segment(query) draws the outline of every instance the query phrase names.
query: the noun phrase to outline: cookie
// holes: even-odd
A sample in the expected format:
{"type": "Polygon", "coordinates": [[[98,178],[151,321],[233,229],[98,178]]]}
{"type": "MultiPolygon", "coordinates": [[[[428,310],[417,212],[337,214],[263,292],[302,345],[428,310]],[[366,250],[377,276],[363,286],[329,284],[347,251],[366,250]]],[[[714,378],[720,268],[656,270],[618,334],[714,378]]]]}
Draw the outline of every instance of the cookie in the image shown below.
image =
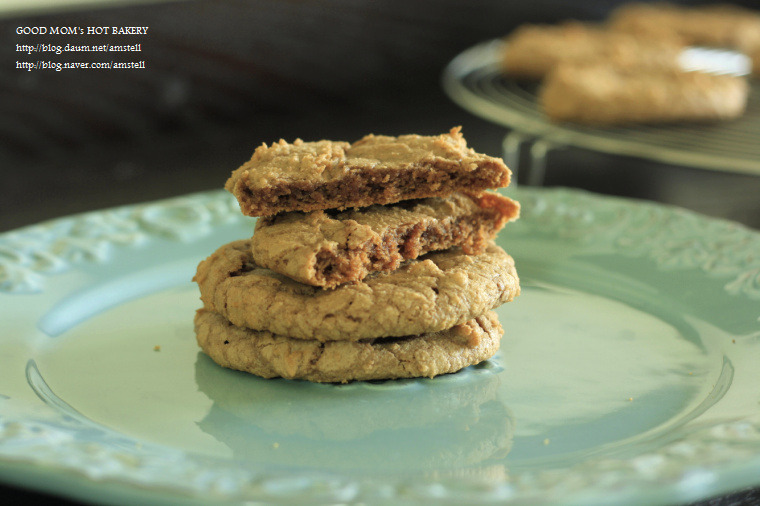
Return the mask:
{"type": "Polygon", "coordinates": [[[195,319],[195,327],[198,344],[209,357],[223,367],[244,371],[267,378],[279,377],[317,382],[340,382],[421,377],[432,377],[442,374],[454,372],[492,357],[498,349],[503,332],[495,313],[490,312],[447,330],[416,336],[377,340],[321,342],[291,338],[265,331],[256,331],[236,326],[228,322],[223,316],[207,310],[198,310],[195,319]]]}
{"type": "Polygon", "coordinates": [[[315,211],[307,214],[299,212],[284,213],[258,220],[252,240],[253,259],[257,264],[306,284],[331,288],[347,282],[360,281],[373,271],[391,271],[398,268],[403,260],[414,259],[429,252],[459,246],[468,254],[482,253],[486,245],[507,222],[516,219],[519,214],[519,203],[489,191],[476,197],[457,193],[448,197],[406,201],[388,206],[373,206],[340,212],[315,211]]]}
{"type": "Polygon", "coordinates": [[[691,120],[710,121],[736,118],[743,114],[747,103],[748,85],[744,79],[736,76],[710,74],[702,72],[671,72],[643,73],[631,72],[607,66],[580,66],[562,65],[548,75],[539,94],[539,101],[549,119],[556,122],[573,122],[592,125],[609,125],[635,123],[658,123],[691,120]]]}
{"type": "Polygon", "coordinates": [[[665,33],[679,37],[685,44],[734,48],[745,51],[760,47],[760,13],[737,6],[725,5],[709,5],[692,7],[680,6],[668,3],[630,3],[615,9],[610,16],[609,25],[612,29],[632,33],[641,36],[653,36],[658,37],[665,33]]]}
{"type": "Polygon", "coordinates": [[[613,32],[592,24],[570,21],[557,25],[522,25],[505,39],[506,44],[502,57],[502,70],[512,76],[531,79],[541,79],[561,63],[587,63],[602,62],[616,66],[640,70],[651,69],[679,69],[678,59],[683,45],[675,41],[661,38],[650,40],[642,40],[629,34],[613,32]]]}
{"type": "Polygon", "coordinates": [[[441,331],[463,323],[513,299],[520,292],[519,281],[512,258],[495,244],[489,243],[482,254],[469,256],[457,248],[432,253],[405,263],[396,271],[373,273],[361,282],[347,284],[328,290],[303,284],[254,263],[249,240],[239,240],[223,246],[199,264],[194,280],[198,283],[205,308],[221,314],[234,325],[299,339],[324,341],[345,340],[356,341],[371,338],[405,336],[441,331]]]}
{"type": "Polygon", "coordinates": [[[286,211],[309,211],[369,206],[375,204],[389,204],[408,199],[446,196],[463,189],[474,194],[489,188],[505,187],[509,184],[510,172],[501,159],[480,154],[469,148],[458,127],[446,134],[435,136],[405,135],[397,137],[369,135],[353,143],[325,140],[314,142],[304,142],[299,139],[291,144],[282,140],[269,146],[263,145],[256,149],[250,161],[234,171],[224,187],[238,199],[242,213],[249,216],[267,216],[286,211]]]}

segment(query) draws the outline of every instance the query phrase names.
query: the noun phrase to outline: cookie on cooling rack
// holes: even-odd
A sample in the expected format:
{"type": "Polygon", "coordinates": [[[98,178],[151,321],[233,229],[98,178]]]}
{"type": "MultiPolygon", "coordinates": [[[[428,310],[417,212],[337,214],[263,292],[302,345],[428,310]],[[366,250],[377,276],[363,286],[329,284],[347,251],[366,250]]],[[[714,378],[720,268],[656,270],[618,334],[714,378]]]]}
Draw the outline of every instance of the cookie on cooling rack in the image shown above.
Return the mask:
{"type": "Polygon", "coordinates": [[[689,7],[662,2],[660,3],[632,3],[621,6],[612,12],[608,23],[611,29],[631,33],[641,37],[659,37],[665,34],[678,37],[684,44],[702,46],[725,47],[748,51],[760,46],[760,13],[742,7],[724,4],[689,7]]]}
{"type": "Polygon", "coordinates": [[[569,21],[556,25],[523,25],[519,27],[507,37],[501,63],[503,72],[511,76],[532,79],[541,79],[561,63],[590,63],[601,62],[619,67],[639,70],[654,69],[678,69],[678,59],[683,46],[674,39],[665,37],[642,39],[626,33],[614,32],[592,24],[569,21]]]}
{"type": "Polygon", "coordinates": [[[655,72],[634,72],[605,65],[561,65],[547,76],[539,93],[539,101],[549,119],[556,122],[571,122],[592,125],[614,125],[634,123],[657,123],[687,121],[712,121],[733,119],[742,115],[746,106],[749,87],[745,79],[735,76],[683,71],[655,72]]]}

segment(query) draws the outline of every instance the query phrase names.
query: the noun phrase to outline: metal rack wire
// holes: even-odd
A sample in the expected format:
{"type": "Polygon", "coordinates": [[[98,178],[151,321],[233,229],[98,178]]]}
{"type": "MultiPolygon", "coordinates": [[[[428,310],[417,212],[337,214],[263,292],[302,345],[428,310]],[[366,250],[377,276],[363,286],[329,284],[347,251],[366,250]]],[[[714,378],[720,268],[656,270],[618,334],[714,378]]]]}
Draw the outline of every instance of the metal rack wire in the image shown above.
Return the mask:
{"type": "Polygon", "coordinates": [[[683,123],[664,125],[642,125],[622,127],[598,127],[550,123],[545,117],[537,100],[538,84],[517,81],[506,76],[500,71],[499,60],[505,45],[500,39],[483,43],[466,50],[449,63],[442,75],[443,88],[452,100],[468,111],[511,129],[503,142],[505,160],[517,169],[522,149],[528,149],[528,163],[518,168],[527,172],[527,184],[541,184],[547,153],[562,146],[572,146],[610,154],[635,157],[682,166],[745,174],[760,175],[760,83],[752,81],[746,113],[740,119],[718,123],[683,123]]]}

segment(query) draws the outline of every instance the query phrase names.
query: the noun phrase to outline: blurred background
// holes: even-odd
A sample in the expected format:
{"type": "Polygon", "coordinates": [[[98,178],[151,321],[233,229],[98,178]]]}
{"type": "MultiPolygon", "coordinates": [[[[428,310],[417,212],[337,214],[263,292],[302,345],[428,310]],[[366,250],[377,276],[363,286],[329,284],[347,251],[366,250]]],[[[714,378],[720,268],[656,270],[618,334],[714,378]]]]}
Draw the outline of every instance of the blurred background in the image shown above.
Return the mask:
{"type": "MultiPolygon", "coordinates": [[[[441,71],[459,53],[479,42],[504,36],[521,23],[552,23],[567,19],[603,20],[622,0],[468,0],[221,0],[150,2],[5,0],[0,5],[0,232],[75,213],[221,188],[230,172],[248,159],[257,145],[282,138],[355,140],[366,134],[438,134],[460,124],[470,145],[479,151],[500,157],[506,128],[474,116],[453,103],[441,89],[441,71]],[[26,54],[16,46],[40,42],[59,44],[141,44],[141,52],[107,56],[125,61],[145,61],[145,69],[60,71],[18,69],[17,61],[95,61],[91,54],[26,54]],[[148,35],[90,37],[18,35],[17,27],[149,26],[148,35]]],[[[545,185],[566,186],[677,205],[760,228],[760,176],[675,166],[569,148],[549,157],[545,185]]],[[[14,489],[0,486],[2,497],[13,497],[14,489]]],[[[735,4],[757,8],[756,2],[738,0],[735,4]]],[[[710,504],[738,504],[735,497],[710,504]]]]}
{"type": "MultiPolygon", "coordinates": [[[[440,87],[442,69],[457,54],[478,42],[503,36],[523,22],[557,22],[565,19],[602,20],[620,0],[559,1],[459,0],[235,0],[148,2],[8,0],[0,4],[0,52],[3,62],[0,68],[0,232],[64,215],[222,187],[229,173],[249,158],[256,145],[284,138],[355,140],[366,134],[438,134],[460,124],[471,147],[498,157],[506,129],[475,116],[452,103],[440,87]],[[110,53],[109,58],[145,61],[145,69],[32,71],[15,68],[23,60],[96,61],[91,53],[31,54],[18,50],[17,44],[35,44],[39,41],[57,44],[142,44],[140,53],[110,53]],[[17,35],[18,26],[148,26],[146,36],[17,35]]],[[[760,177],[643,162],[568,148],[549,158],[545,184],[578,187],[594,191],[671,203],[760,228],[760,177]]],[[[735,3],[751,7],[752,1],[735,3]]]]}

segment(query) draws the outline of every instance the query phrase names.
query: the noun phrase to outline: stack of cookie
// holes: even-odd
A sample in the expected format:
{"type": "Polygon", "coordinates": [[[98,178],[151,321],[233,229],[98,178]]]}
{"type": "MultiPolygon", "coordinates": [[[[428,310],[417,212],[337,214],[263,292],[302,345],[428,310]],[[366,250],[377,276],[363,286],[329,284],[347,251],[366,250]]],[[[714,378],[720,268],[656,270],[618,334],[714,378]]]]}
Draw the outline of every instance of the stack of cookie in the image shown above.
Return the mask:
{"type": "Polygon", "coordinates": [[[249,162],[233,172],[225,187],[237,197],[243,214],[259,217],[252,238],[225,244],[199,265],[194,281],[198,282],[204,307],[196,313],[195,325],[198,344],[217,364],[262,376],[306,379],[317,383],[434,376],[455,371],[490,358],[498,349],[503,331],[492,309],[515,298],[521,289],[512,258],[491,240],[506,223],[519,217],[519,205],[508,198],[485,190],[509,185],[510,172],[500,159],[477,153],[468,147],[458,127],[440,136],[405,135],[397,137],[369,135],[352,144],[332,141],[280,143],[258,147],[249,162]]]}

